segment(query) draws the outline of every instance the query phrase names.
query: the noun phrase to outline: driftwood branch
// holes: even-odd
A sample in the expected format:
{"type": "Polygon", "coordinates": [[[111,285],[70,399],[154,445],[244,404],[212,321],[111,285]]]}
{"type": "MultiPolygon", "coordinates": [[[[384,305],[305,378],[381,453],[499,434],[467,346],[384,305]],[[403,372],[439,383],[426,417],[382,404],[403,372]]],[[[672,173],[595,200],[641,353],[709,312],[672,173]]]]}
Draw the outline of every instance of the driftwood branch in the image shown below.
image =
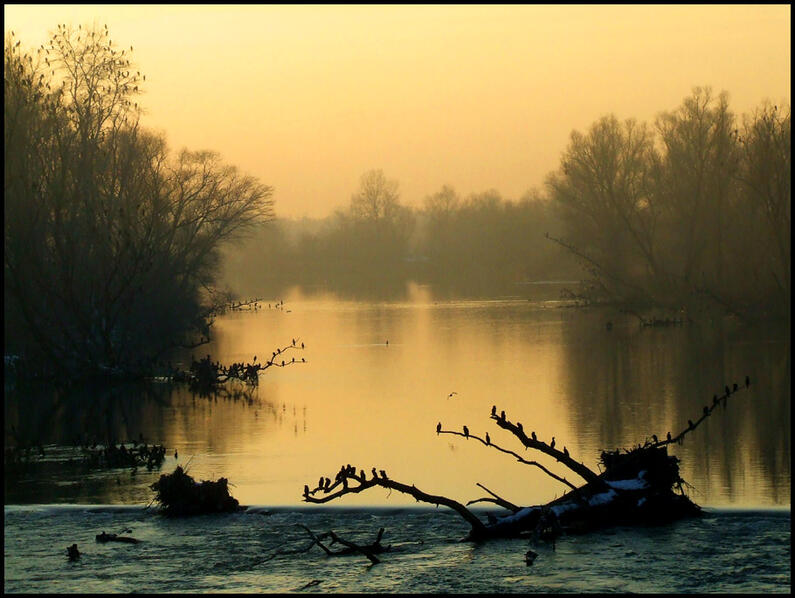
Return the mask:
{"type": "Polygon", "coordinates": [[[702,414],[695,422],[688,420],[688,427],[686,428],[676,436],[672,437],[669,431],[666,440],[657,441],[657,439],[649,445],[653,447],[659,447],[674,443],[681,444],[684,439],[685,435],[694,430],[708,417],[709,417],[716,408],[721,405],[725,407],[728,403],[728,398],[733,394],[737,392],[750,387],[750,378],[746,375],[745,386],[739,386],[736,382],[731,389],[727,384],[724,390],[724,394],[719,396],[715,394],[711,405],[706,405],[703,407],[702,414]]]}
{"type": "Polygon", "coordinates": [[[367,479],[363,469],[358,475],[355,469],[348,465],[341,468],[332,484],[330,478],[321,478],[317,487],[310,491],[308,485],[304,487],[303,501],[318,504],[329,502],[347,494],[359,493],[370,488],[379,486],[385,488],[394,490],[414,497],[419,502],[445,506],[455,511],[465,519],[472,527],[474,534],[485,532],[485,526],[467,507],[452,499],[442,496],[428,494],[420,490],[415,486],[405,484],[389,479],[383,470],[377,475],[373,467],[373,478],[367,479]],[[319,491],[325,495],[321,497],[314,497],[319,491]]]}
{"type": "Polygon", "coordinates": [[[505,449],[497,445],[478,436],[470,433],[463,433],[451,430],[438,430],[437,434],[449,434],[461,436],[465,438],[472,438],[481,442],[485,445],[493,448],[501,452],[512,455],[521,463],[538,467],[548,475],[560,482],[568,486],[572,489],[576,489],[576,487],[564,477],[558,476],[536,461],[527,460],[511,450],[505,449]]]}
{"type": "MultiPolygon", "coordinates": [[[[496,406],[492,408],[491,419],[495,420],[498,426],[514,434],[526,448],[531,448],[551,456],[573,471],[588,482],[596,482],[600,476],[582,463],[576,461],[570,456],[565,446],[562,452],[555,448],[555,440],[548,444],[535,438],[534,431],[529,438],[525,433],[522,425],[519,421],[515,424],[506,418],[504,411],[497,415],[496,406]]],[[[563,482],[570,486],[572,485],[567,482],[563,482]]]]}
{"type": "Polygon", "coordinates": [[[478,482],[476,485],[480,487],[494,498],[490,498],[486,497],[469,501],[465,504],[468,506],[480,502],[491,502],[515,513],[518,512],[521,508],[504,499],[478,482]]]}
{"type": "Polygon", "coordinates": [[[372,564],[379,564],[380,560],[374,554],[379,553],[389,549],[384,547],[379,543],[384,532],[384,527],[379,530],[376,540],[371,545],[361,546],[340,537],[332,530],[318,536],[310,529],[302,524],[297,525],[303,528],[310,536],[313,540],[313,543],[318,545],[329,556],[345,556],[354,553],[360,553],[369,559],[372,564]],[[332,551],[322,542],[327,538],[331,539],[331,544],[338,543],[347,548],[337,551],[332,551]]]}

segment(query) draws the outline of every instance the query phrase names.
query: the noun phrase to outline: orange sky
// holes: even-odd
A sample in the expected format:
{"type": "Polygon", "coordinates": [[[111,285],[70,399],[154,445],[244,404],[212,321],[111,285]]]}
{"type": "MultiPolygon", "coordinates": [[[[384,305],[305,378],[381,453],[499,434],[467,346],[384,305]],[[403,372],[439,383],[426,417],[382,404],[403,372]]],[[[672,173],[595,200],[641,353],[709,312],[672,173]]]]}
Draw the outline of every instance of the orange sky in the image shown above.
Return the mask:
{"type": "Polygon", "coordinates": [[[348,203],[364,171],[377,167],[400,182],[401,201],[414,206],[447,183],[465,195],[494,187],[511,199],[542,183],[545,175],[556,166],[572,129],[584,129],[605,113],[651,121],[658,112],[675,108],[696,84],[730,92],[730,104],[736,113],[748,112],[765,100],[790,103],[790,5],[553,6],[271,5],[214,6],[140,5],[5,5],[5,26],[30,47],[37,47],[57,24],[107,24],[118,46],[134,45],[134,59],[146,76],[144,124],[165,132],[171,148],[212,149],[246,172],[273,186],[278,216],[323,216],[348,203]]]}

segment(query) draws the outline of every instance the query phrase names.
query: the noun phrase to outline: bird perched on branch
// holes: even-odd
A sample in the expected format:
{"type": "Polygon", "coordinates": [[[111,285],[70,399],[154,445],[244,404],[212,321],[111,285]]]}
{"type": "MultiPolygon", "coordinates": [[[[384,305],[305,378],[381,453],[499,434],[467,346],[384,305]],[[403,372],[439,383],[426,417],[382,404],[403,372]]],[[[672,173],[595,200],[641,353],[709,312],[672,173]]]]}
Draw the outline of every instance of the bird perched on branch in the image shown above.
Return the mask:
{"type": "Polygon", "coordinates": [[[308,485],[304,485],[304,490],[303,494],[306,498],[307,495],[308,497],[309,491],[308,485]]]}
{"type": "Polygon", "coordinates": [[[550,448],[554,448],[555,444],[555,437],[553,436],[550,444],[550,448]]]}
{"type": "Polygon", "coordinates": [[[491,415],[494,416],[496,415],[496,405],[493,405],[491,411],[491,415]]]}
{"type": "Polygon", "coordinates": [[[694,425],[692,421],[693,420],[688,419],[688,427],[689,429],[693,429],[694,425]]]}
{"type": "Polygon", "coordinates": [[[506,411],[502,410],[500,416],[500,420],[504,421],[506,418],[505,412],[506,411]]]}
{"type": "Polygon", "coordinates": [[[658,438],[657,436],[653,434],[652,437],[654,443],[657,444],[658,442],[658,438]]]}
{"type": "Polygon", "coordinates": [[[564,455],[568,457],[569,455],[569,453],[566,447],[564,445],[564,447],[563,451],[564,455]]]}
{"type": "Polygon", "coordinates": [[[388,479],[388,477],[385,471],[386,470],[379,470],[382,478],[384,479],[388,479]]]}
{"type": "Polygon", "coordinates": [[[372,471],[373,479],[377,479],[378,478],[378,474],[374,466],[371,471],[372,471]]]}
{"type": "Polygon", "coordinates": [[[486,444],[489,445],[490,445],[490,437],[488,433],[487,432],[485,436],[486,444]]]}
{"type": "Polygon", "coordinates": [[[519,431],[523,433],[523,427],[521,423],[522,422],[517,422],[517,427],[519,431]]]}
{"type": "Polygon", "coordinates": [[[467,439],[469,435],[469,431],[467,426],[465,424],[463,427],[463,428],[464,435],[467,439]]]}
{"type": "Polygon", "coordinates": [[[672,436],[670,430],[667,434],[667,441],[671,442],[670,441],[672,440],[672,436]]]}
{"type": "Polygon", "coordinates": [[[440,421],[437,425],[436,430],[437,436],[441,431],[442,425],[440,421]]]}
{"type": "Polygon", "coordinates": [[[537,441],[536,433],[533,431],[532,430],[531,435],[532,439],[535,441],[537,441]]]}

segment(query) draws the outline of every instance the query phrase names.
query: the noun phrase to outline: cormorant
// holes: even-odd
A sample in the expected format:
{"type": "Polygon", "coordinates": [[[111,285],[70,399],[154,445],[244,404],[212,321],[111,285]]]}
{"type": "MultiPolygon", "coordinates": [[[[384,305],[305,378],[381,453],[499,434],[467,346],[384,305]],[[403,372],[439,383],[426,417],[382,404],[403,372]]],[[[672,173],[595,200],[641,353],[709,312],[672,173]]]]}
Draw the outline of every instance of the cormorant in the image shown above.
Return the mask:
{"type": "Polygon", "coordinates": [[[303,495],[306,496],[308,496],[309,492],[308,485],[304,485],[304,491],[303,495]]]}
{"type": "Polygon", "coordinates": [[[302,357],[302,362],[306,363],[305,362],[305,358],[302,357]]]}
{"type": "Polygon", "coordinates": [[[440,433],[442,426],[441,422],[440,421],[437,425],[436,430],[437,436],[440,433]]]}
{"type": "Polygon", "coordinates": [[[488,432],[487,432],[485,437],[487,446],[488,445],[490,445],[490,438],[488,432]]]}
{"type": "Polygon", "coordinates": [[[324,489],[328,492],[331,482],[330,478],[326,477],[325,480],[325,485],[324,489]]]}
{"type": "Polygon", "coordinates": [[[745,383],[746,387],[749,387],[750,385],[750,379],[748,375],[746,375],[745,379],[745,383]]]}
{"type": "Polygon", "coordinates": [[[496,415],[496,405],[494,405],[492,406],[491,415],[494,416],[496,415]]]}
{"type": "Polygon", "coordinates": [[[379,470],[382,478],[384,479],[388,479],[387,475],[385,471],[386,470],[379,470]]]}
{"type": "Polygon", "coordinates": [[[535,442],[537,439],[536,434],[533,430],[531,433],[532,440],[533,439],[535,442]]]}
{"type": "Polygon", "coordinates": [[[318,487],[321,488],[322,488],[324,484],[324,478],[322,477],[319,478],[318,487]]]}
{"type": "Polygon", "coordinates": [[[372,469],[373,479],[377,479],[378,478],[378,474],[374,466],[372,469]]]}
{"type": "Polygon", "coordinates": [[[692,421],[693,420],[688,419],[688,423],[689,429],[693,429],[694,425],[692,421]]]}
{"type": "Polygon", "coordinates": [[[555,444],[555,437],[553,436],[550,444],[550,448],[554,448],[555,444]]]}
{"type": "Polygon", "coordinates": [[[281,366],[284,366],[285,365],[285,361],[283,359],[281,362],[281,366]]]}
{"type": "Polygon", "coordinates": [[[670,431],[667,434],[667,441],[671,442],[672,438],[670,431]]]}
{"type": "Polygon", "coordinates": [[[364,471],[363,468],[360,472],[360,477],[363,482],[366,478],[366,476],[364,471]]]}
{"type": "Polygon", "coordinates": [[[505,412],[506,411],[502,410],[500,415],[500,419],[504,421],[506,416],[505,417],[505,412]]]}
{"type": "Polygon", "coordinates": [[[563,448],[564,455],[569,456],[569,453],[566,447],[564,445],[564,450],[563,448]]]}
{"type": "Polygon", "coordinates": [[[652,437],[654,443],[657,444],[658,442],[658,438],[657,436],[653,434],[652,437]]]}
{"type": "Polygon", "coordinates": [[[469,435],[469,431],[467,426],[465,424],[463,427],[463,428],[464,435],[467,439],[469,435]]]}

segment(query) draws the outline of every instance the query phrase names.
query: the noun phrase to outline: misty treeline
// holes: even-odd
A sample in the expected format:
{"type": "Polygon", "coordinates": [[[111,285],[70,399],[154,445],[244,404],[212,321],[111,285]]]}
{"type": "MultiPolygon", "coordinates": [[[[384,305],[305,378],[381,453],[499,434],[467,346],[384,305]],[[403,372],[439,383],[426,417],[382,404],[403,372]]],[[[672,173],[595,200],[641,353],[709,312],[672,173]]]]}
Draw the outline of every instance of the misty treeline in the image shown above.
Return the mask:
{"type": "Polygon", "coordinates": [[[194,344],[204,337],[214,309],[224,298],[215,286],[220,244],[252,224],[272,218],[271,188],[223,163],[217,154],[207,151],[170,153],[163,136],[142,128],[137,100],[146,78],[129,59],[133,48],[119,48],[105,27],[75,28],[58,25],[45,46],[29,51],[10,32],[4,42],[4,128],[5,150],[4,208],[4,280],[5,354],[23,355],[40,370],[68,374],[111,369],[132,371],[164,356],[176,346],[194,344]]]}
{"type": "Polygon", "coordinates": [[[323,219],[277,220],[266,225],[245,242],[245,249],[227,254],[225,275],[231,284],[247,293],[277,293],[294,284],[309,288],[319,287],[343,294],[372,297],[400,294],[408,281],[433,284],[437,293],[488,296],[521,292],[523,282],[556,279],[575,280],[579,278],[578,266],[563,249],[549,242],[544,236],[546,231],[557,231],[562,224],[550,203],[531,190],[518,200],[505,199],[494,189],[463,197],[449,184],[425,198],[421,209],[401,204],[398,181],[389,179],[382,170],[371,170],[362,175],[358,190],[353,194],[348,206],[323,219]]]}
{"type": "Polygon", "coordinates": [[[729,313],[747,320],[787,317],[790,298],[791,151],[790,107],[764,103],[751,114],[737,117],[730,110],[726,92],[715,96],[709,88],[697,88],[674,110],[660,114],[652,125],[606,115],[584,132],[573,131],[556,171],[548,175],[544,189],[530,191],[517,201],[506,200],[493,190],[463,198],[449,185],[426,197],[420,209],[401,205],[398,184],[378,169],[365,173],[347,208],[324,220],[276,221],[260,231],[244,252],[229,256],[227,275],[238,284],[248,284],[251,292],[283,288],[288,284],[319,285],[336,290],[399,289],[409,280],[431,283],[438,289],[465,292],[517,292],[525,281],[583,279],[582,287],[573,290],[588,300],[636,310],[659,308],[685,312],[695,320],[706,313],[729,313]]]}

